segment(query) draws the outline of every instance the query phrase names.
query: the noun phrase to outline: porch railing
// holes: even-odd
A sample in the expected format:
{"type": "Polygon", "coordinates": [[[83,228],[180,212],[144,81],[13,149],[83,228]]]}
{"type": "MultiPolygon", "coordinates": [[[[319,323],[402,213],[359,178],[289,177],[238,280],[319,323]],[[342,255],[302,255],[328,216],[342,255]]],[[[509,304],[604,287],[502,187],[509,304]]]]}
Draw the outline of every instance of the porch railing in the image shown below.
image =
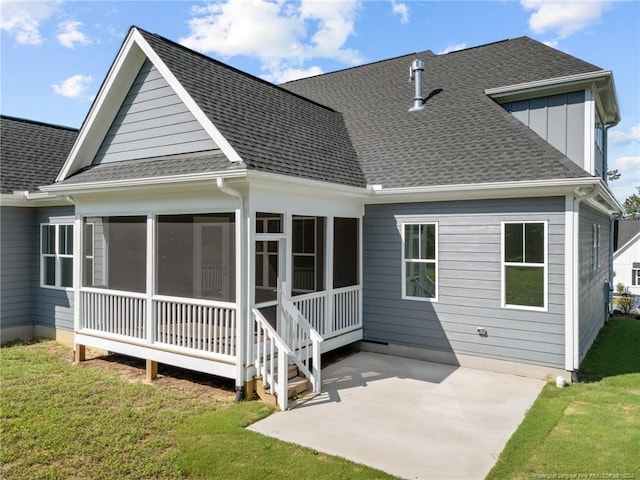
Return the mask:
{"type": "Polygon", "coordinates": [[[154,345],[166,349],[235,361],[237,322],[236,306],[232,304],[194,299],[186,299],[158,296],[150,300],[143,294],[110,290],[102,291],[93,289],[80,291],[80,330],[90,330],[92,335],[108,338],[113,336],[126,337],[126,341],[147,345],[154,345]]]}
{"type": "Polygon", "coordinates": [[[195,300],[184,301],[177,299],[169,300],[153,300],[154,310],[155,340],[159,343],[230,356],[236,356],[236,313],[235,308],[199,303],[195,300]]]}
{"type": "Polygon", "coordinates": [[[89,329],[115,335],[120,335],[140,339],[146,339],[146,302],[145,295],[127,292],[120,292],[116,294],[111,292],[81,291],[81,304],[80,327],[84,329],[89,329]]]}
{"type": "Polygon", "coordinates": [[[253,362],[256,368],[258,377],[262,377],[263,385],[268,386],[271,390],[276,395],[278,404],[283,411],[287,409],[288,403],[288,377],[287,372],[288,360],[291,350],[264,317],[257,308],[253,308],[252,311],[254,321],[255,335],[255,351],[253,362]]]}
{"type": "Polygon", "coordinates": [[[282,298],[282,337],[287,345],[291,350],[290,356],[297,366],[300,372],[310,381],[313,392],[320,392],[321,387],[320,368],[320,357],[321,353],[320,344],[323,340],[322,336],[312,326],[298,309],[289,300],[282,298]]]}
{"type": "Polygon", "coordinates": [[[299,311],[315,330],[317,330],[324,339],[328,339],[362,326],[361,321],[361,289],[359,285],[338,288],[330,292],[316,292],[292,297],[290,301],[299,311]],[[328,315],[329,311],[333,315],[328,315]]]}

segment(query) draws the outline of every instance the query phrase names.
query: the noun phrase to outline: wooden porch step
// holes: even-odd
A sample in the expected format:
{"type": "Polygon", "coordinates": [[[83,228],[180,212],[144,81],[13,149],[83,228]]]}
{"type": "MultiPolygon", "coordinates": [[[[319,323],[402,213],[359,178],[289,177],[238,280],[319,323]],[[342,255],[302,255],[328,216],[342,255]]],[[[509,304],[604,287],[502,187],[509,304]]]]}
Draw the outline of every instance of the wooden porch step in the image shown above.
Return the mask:
{"type": "Polygon", "coordinates": [[[309,381],[304,377],[297,376],[289,380],[288,385],[288,397],[290,398],[295,395],[301,394],[309,389],[309,381]]]}

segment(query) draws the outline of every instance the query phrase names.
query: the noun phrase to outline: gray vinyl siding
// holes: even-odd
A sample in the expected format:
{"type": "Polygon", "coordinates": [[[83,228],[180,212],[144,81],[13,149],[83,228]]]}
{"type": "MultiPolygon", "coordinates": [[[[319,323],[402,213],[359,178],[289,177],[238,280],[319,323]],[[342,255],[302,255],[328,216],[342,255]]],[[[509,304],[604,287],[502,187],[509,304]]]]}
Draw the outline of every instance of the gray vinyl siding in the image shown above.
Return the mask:
{"type": "Polygon", "coordinates": [[[363,317],[364,340],[555,367],[564,367],[564,198],[538,198],[461,202],[447,202],[377,205],[366,206],[363,228],[363,317]],[[501,221],[548,221],[548,267],[549,289],[548,312],[501,308],[501,221]],[[436,302],[402,299],[402,248],[397,216],[419,217],[423,222],[438,222],[438,268],[439,298],[436,302]],[[482,337],[477,334],[477,327],[487,328],[488,336],[482,337]]]}
{"type": "Polygon", "coordinates": [[[584,91],[578,91],[569,93],[505,103],[503,107],[519,120],[533,130],[540,136],[582,168],[584,168],[584,119],[585,111],[584,107],[585,95],[584,91]]]}
{"type": "Polygon", "coordinates": [[[36,265],[32,272],[32,281],[34,286],[33,307],[32,317],[34,324],[41,325],[63,329],[72,330],[74,325],[73,320],[74,292],[69,289],[47,288],[41,286],[40,257],[40,239],[39,224],[49,223],[51,218],[58,217],[68,217],[74,215],[74,209],[71,205],[67,207],[50,207],[37,209],[36,218],[36,239],[32,254],[36,261],[36,265]]]}
{"type": "Polygon", "coordinates": [[[608,292],[606,291],[605,284],[608,280],[609,276],[611,256],[610,250],[610,223],[608,217],[581,205],[579,217],[579,306],[579,347],[580,361],[583,359],[603,325],[607,317],[608,292]],[[599,265],[594,270],[593,225],[600,225],[599,265]]]}
{"type": "Polygon", "coordinates": [[[0,326],[5,327],[31,325],[34,288],[32,276],[38,265],[38,257],[33,253],[37,251],[38,237],[38,230],[34,208],[10,207],[2,206],[0,212],[0,326]]]}
{"type": "Polygon", "coordinates": [[[99,149],[93,162],[96,164],[217,149],[217,146],[165,79],[149,60],[146,60],[134,82],[99,149]]]}

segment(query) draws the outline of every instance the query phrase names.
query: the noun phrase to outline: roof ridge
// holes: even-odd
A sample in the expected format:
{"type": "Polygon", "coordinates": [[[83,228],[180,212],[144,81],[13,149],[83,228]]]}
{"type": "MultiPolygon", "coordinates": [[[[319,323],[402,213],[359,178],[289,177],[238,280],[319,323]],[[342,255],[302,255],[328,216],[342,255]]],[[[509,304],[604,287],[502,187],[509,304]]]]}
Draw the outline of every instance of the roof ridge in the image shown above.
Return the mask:
{"type": "Polygon", "coordinates": [[[281,92],[301,99],[305,101],[316,105],[333,112],[340,113],[335,110],[327,106],[282,87],[278,84],[271,82],[216,59],[203,53],[197,51],[165,37],[159,34],[150,32],[135,25],[132,25],[131,29],[135,28],[135,29],[144,34],[157,38],[166,43],[185,51],[186,53],[200,57],[205,60],[216,64],[221,67],[235,72],[252,80],[257,81],[271,88],[276,89],[281,92]]]}
{"type": "Polygon", "coordinates": [[[285,82],[279,85],[287,85],[296,82],[300,81],[304,81],[308,79],[321,77],[344,72],[360,68],[362,68],[382,63],[390,61],[394,61],[404,57],[407,57],[419,55],[429,55],[435,57],[439,56],[428,49],[423,51],[415,52],[408,53],[378,60],[366,63],[328,72],[324,72],[319,74],[301,78],[285,82]]]}
{"type": "Polygon", "coordinates": [[[508,38],[487,43],[464,48],[437,55],[438,57],[467,51],[476,49],[483,48],[493,45],[521,39],[530,37],[522,36],[518,37],[512,39],[508,38]]]}
{"type": "Polygon", "coordinates": [[[8,115],[4,114],[0,114],[0,118],[5,119],[26,123],[54,128],[67,130],[72,131],[79,132],[79,128],[72,127],[56,124],[35,120],[18,117],[8,115]]]}

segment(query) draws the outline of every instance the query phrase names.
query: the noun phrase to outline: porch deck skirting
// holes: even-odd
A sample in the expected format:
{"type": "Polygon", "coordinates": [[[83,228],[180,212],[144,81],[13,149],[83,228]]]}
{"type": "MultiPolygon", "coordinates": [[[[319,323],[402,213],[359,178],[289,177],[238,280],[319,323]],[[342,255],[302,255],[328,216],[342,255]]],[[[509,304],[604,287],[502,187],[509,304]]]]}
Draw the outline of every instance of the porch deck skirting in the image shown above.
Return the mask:
{"type": "MultiPolygon", "coordinates": [[[[235,377],[237,305],[229,303],[156,296],[150,299],[145,294],[95,289],[83,289],[80,293],[80,310],[79,327],[76,332],[91,341],[86,345],[102,348],[106,340],[111,346],[110,350],[141,357],[143,350],[147,352],[146,358],[153,359],[148,354],[150,350],[228,364],[233,366],[226,376],[235,377]],[[113,346],[119,343],[128,345],[125,352],[113,346]],[[96,341],[97,337],[104,340],[100,342],[96,341]]],[[[164,355],[151,355],[158,361],[166,363],[177,364],[164,360],[164,355]]]]}

